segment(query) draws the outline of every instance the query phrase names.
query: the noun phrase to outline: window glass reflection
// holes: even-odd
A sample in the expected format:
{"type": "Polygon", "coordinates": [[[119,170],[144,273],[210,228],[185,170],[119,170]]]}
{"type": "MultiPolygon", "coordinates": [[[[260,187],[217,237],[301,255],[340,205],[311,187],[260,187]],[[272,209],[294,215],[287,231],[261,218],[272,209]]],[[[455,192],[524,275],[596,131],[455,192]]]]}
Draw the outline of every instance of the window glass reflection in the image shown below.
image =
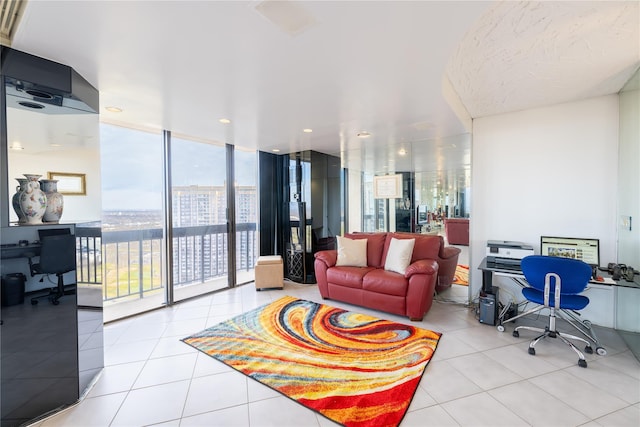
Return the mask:
{"type": "Polygon", "coordinates": [[[257,152],[235,148],[234,152],[236,184],[235,188],[236,236],[236,277],[239,284],[254,280],[254,267],[258,256],[257,241],[257,208],[258,204],[257,193],[257,152]]]}
{"type": "Polygon", "coordinates": [[[160,306],[165,303],[163,258],[164,254],[163,211],[163,157],[162,138],[160,134],[137,130],[100,123],[102,186],[102,259],[104,275],[103,285],[105,322],[160,306]]]}
{"type": "Polygon", "coordinates": [[[227,287],[228,259],[226,153],[224,146],[174,137],[171,141],[171,185],[173,240],[173,279],[174,301],[180,300],[227,287]]]}

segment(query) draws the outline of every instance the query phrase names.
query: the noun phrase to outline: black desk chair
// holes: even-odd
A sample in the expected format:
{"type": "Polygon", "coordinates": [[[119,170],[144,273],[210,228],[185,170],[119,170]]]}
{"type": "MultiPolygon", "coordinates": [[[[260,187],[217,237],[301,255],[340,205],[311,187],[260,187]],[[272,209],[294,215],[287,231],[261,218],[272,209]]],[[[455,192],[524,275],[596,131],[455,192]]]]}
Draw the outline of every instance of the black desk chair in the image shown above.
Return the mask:
{"type": "Polygon", "coordinates": [[[51,288],[48,294],[32,298],[31,303],[35,306],[40,298],[48,298],[54,306],[59,304],[59,299],[65,295],[71,295],[75,294],[75,289],[65,291],[64,287],[63,274],[72,271],[76,269],[76,240],[74,235],[68,234],[61,235],[43,236],[41,242],[41,246],[39,263],[33,264],[29,261],[31,272],[31,276],[38,274],[55,274],[57,277],[57,288],[51,288]]]}

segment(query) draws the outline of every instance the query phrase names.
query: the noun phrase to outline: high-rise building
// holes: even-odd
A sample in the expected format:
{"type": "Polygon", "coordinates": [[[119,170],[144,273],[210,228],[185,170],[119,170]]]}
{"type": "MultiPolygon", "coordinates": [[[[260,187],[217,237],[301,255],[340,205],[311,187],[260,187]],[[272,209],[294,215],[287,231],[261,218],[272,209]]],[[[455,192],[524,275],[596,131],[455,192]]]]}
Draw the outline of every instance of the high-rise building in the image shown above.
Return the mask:
{"type": "MultiPolygon", "coordinates": [[[[174,239],[174,257],[173,262],[175,283],[186,283],[222,275],[227,271],[227,256],[228,236],[220,237],[220,233],[207,233],[206,230],[198,231],[192,227],[205,226],[214,228],[227,226],[227,207],[226,186],[177,186],[172,188],[173,221],[174,235],[186,233],[185,238],[174,239]],[[193,236],[189,235],[188,231],[194,231],[193,236]]],[[[255,186],[238,186],[236,190],[236,224],[240,231],[249,224],[255,229],[255,223],[257,219],[257,192],[255,186]]],[[[239,238],[236,247],[238,269],[247,269],[252,267],[256,256],[254,252],[255,242],[239,238]]]]}

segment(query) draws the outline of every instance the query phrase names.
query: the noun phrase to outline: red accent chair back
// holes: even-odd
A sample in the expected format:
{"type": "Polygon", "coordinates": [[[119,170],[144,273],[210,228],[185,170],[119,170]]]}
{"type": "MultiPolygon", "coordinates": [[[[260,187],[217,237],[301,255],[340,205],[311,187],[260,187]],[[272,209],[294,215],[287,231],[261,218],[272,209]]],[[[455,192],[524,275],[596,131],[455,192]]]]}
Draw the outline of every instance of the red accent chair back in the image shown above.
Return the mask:
{"type": "Polygon", "coordinates": [[[469,218],[448,218],[444,220],[445,226],[445,233],[447,237],[447,241],[449,245],[460,245],[469,246],[469,218]]]}

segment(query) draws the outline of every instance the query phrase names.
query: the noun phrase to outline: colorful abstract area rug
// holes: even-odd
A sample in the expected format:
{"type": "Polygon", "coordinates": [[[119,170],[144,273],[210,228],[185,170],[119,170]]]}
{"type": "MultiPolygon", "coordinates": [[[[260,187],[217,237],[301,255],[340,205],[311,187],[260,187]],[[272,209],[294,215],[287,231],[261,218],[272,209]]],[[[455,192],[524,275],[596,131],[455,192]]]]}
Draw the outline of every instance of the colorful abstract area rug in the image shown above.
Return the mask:
{"type": "Polygon", "coordinates": [[[461,265],[457,265],[454,277],[453,284],[463,285],[464,286],[468,286],[469,274],[469,266],[461,265]]]}
{"type": "Polygon", "coordinates": [[[404,417],[426,367],[435,352],[441,334],[431,331],[287,296],[274,302],[243,314],[186,338],[182,341],[332,420],[345,426],[366,427],[397,426],[404,417]]]}

